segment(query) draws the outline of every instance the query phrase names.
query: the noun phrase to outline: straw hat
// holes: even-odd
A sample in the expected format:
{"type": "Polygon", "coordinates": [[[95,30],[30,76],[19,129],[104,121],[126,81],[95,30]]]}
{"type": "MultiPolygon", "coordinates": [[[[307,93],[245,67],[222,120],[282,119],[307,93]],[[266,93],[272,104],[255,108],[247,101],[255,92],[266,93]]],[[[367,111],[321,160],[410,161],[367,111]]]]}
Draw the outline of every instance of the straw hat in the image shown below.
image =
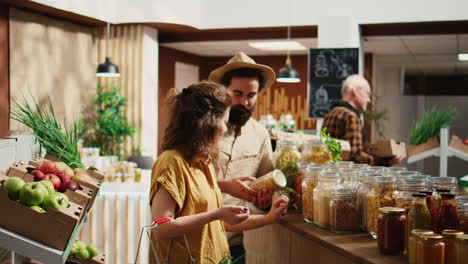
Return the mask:
{"type": "Polygon", "coordinates": [[[272,68],[262,64],[258,64],[251,58],[243,52],[237,52],[225,65],[217,69],[212,71],[209,76],[208,80],[213,82],[220,83],[223,76],[228,72],[235,69],[244,68],[252,68],[261,70],[265,81],[265,88],[269,88],[274,83],[276,75],[272,68]]]}

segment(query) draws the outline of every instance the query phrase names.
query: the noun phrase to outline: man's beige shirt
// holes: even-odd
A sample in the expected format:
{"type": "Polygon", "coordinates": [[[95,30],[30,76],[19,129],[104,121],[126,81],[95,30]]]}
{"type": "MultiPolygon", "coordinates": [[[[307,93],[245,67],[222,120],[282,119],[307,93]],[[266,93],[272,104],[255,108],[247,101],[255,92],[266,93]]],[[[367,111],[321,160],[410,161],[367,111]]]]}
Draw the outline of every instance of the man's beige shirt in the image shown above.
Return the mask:
{"type": "MultiPolygon", "coordinates": [[[[260,177],[273,170],[274,167],[270,137],[266,129],[251,117],[237,135],[232,127],[229,127],[228,131],[220,141],[218,145],[219,150],[217,158],[214,164],[218,180],[224,180],[244,176],[248,176],[256,178],[260,177]]],[[[253,205],[243,200],[234,197],[223,192],[223,205],[248,205],[252,213],[262,213],[264,212],[253,205]]],[[[241,233],[228,233],[229,242],[231,246],[239,244],[242,240],[241,233]]]]}

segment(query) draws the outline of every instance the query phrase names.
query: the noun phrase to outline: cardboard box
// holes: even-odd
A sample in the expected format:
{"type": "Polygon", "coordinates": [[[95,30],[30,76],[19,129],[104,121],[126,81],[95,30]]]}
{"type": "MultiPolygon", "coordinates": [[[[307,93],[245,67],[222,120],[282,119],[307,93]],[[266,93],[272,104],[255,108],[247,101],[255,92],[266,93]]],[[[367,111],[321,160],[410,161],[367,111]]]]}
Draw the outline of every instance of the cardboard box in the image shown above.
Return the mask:
{"type": "MultiPolygon", "coordinates": [[[[93,195],[95,191],[85,186],[80,185],[79,189],[74,191],[68,190],[64,193],[69,199],[71,201],[83,207],[88,211],[91,207],[94,200],[95,195],[93,195]]],[[[7,175],[10,177],[18,177],[22,179],[26,182],[34,182],[34,175],[29,174],[35,167],[20,162],[13,164],[9,169],[7,175]]]]}
{"type": "Polygon", "coordinates": [[[68,257],[67,260],[73,261],[77,262],[81,264],[105,264],[105,253],[101,253],[96,256],[90,259],[82,260],[76,259],[75,257],[71,256],[68,257]]]}
{"type": "Polygon", "coordinates": [[[406,155],[406,148],[405,143],[401,142],[396,142],[395,140],[391,139],[386,139],[384,140],[379,140],[375,143],[371,144],[366,144],[365,148],[367,152],[375,156],[384,158],[388,157],[392,157],[400,155],[406,155]]]}
{"type": "MultiPolygon", "coordinates": [[[[84,213],[84,209],[80,206],[72,202],[68,208],[57,210],[49,210],[44,213],[40,213],[33,210],[28,207],[23,205],[16,201],[10,200],[6,191],[0,187],[0,207],[2,211],[7,213],[2,213],[0,217],[0,227],[4,228],[10,231],[61,251],[65,249],[72,235],[84,213]]],[[[0,174],[0,183],[9,178],[7,175],[0,174]]]]}
{"type": "Polygon", "coordinates": [[[406,148],[407,156],[410,157],[429,150],[439,147],[439,145],[440,145],[437,137],[433,137],[423,144],[417,145],[408,144],[406,148]]]}
{"type": "Polygon", "coordinates": [[[453,148],[466,154],[468,154],[468,145],[464,144],[462,139],[457,136],[453,135],[449,143],[449,147],[453,148]]]}

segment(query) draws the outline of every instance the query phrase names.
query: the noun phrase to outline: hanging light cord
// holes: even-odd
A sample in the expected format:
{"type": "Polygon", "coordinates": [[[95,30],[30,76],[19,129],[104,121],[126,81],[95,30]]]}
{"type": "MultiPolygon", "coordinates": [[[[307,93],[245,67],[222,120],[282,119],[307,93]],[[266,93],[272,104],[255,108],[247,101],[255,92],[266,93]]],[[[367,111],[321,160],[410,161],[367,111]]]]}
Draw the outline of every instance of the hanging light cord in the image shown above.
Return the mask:
{"type": "Polygon", "coordinates": [[[105,51],[105,57],[107,57],[107,48],[108,48],[107,46],[109,42],[110,29],[110,25],[111,24],[107,23],[106,36],[105,51]]]}

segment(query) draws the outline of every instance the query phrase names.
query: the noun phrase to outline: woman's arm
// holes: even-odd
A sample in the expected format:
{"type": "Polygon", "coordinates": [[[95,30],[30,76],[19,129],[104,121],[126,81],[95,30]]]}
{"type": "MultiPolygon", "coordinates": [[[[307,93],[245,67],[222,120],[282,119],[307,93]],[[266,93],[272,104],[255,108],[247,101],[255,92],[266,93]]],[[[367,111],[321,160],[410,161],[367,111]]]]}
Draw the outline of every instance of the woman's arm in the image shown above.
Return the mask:
{"type": "Polygon", "coordinates": [[[286,196],[282,196],[274,201],[270,210],[267,215],[251,215],[244,221],[240,223],[233,225],[225,222],[224,224],[226,231],[232,232],[236,232],[248,230],[253,229],[269,224],[276,222],[280,217],[282,215],[287,211],[289,200],[286,196]]]}
{"type": "Polygon", "coordinates": [[[199,228],[203,225],[215,220],[221,220],[233,224],[237,224],[247,219],[248,213],[244,210],[242,206],[227,206],[211,211],[191,215],[174,218],[177,205],[176,202],[165,188],[161,186],[156,192],[152,201],[151,212],[153,219],[167,217],[171,219],[169,222],[162,224],[153,230],[156,238],[164,240],[170,239],[181,236],[184,234],[189,232],[194,229],[199,228]]]}

